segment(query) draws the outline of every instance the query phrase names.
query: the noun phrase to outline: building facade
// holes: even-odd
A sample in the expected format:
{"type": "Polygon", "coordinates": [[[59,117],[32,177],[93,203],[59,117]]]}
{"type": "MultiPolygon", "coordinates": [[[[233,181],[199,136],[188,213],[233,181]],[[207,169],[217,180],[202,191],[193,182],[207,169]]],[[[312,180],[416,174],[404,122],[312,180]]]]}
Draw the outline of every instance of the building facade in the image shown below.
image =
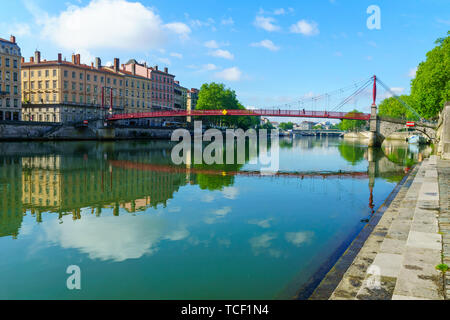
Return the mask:
{"type": "Polygon", "coordinates": [[[102,66],[100,58],[96,58],[95,64],[88,65],[82,64],[80,54],[72,55],[72,61],[63,60],[62,55],[58,53],[58,59],[53,61],[41,60],[41,53],[37,50],[28,63],[22,62],[22,119],[26,121],[51,122],[60,122],[65,123],[100,118],[109,113],[122,113],[124,109],[124,77],[102,66]]]}
{"type": "Polygon", "coordinates": [[[175,81],[174,88],[174,105],[175,109],[186,110],[187,108],[187,101],[188,89],[180,85],[179,81],[175,81]]]}
{"type": "Polygon", "coordinates": [[[0,120],[21,120],[21,52],[20,48],[17,44],[14,36],[11,36],[9,41],[4,39],[0,38],[0,120]]]}
{"type": "Polygon", "coordinates": [[[160,70],[158,66],[152,67],[148,67],[146,63],[142,64],[138,63],[135,59],[131,59],[123,66],[123,70],[139,76],[151,79],[152,91],[152,111],[165,110],[172,110],[175,108],[174,93],[174,82],[175,76],[169,73],[168,68],[164,68],[164,71],[160,70]]]}
{"type": "MultiPolygon", "coordinates": [[[[187,111],[195,110],[197,105],[199,90],[197,89],[193,88],[190,90],[188,90],[187,95],[187,111]]],[[[187,122],[191,122],[192,121],[191,117],[187,117],[187,122]]]]}

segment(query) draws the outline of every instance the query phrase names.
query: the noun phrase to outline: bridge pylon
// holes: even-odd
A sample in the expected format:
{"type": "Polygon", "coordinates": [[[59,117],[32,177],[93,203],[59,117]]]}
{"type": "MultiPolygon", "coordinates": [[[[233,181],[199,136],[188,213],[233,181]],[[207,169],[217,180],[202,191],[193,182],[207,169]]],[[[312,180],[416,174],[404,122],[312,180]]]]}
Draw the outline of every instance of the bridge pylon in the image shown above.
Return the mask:
{"type": "Polygon", "coordinates": [[[380,134],[380,125],[377,112],[377,106],[376,102],[377,92],[377,78],[375,74],[373,77],[373,102],[371,107],[370,120],[369,119],[370,130],[368,146],[371,147],[376,147],[381,146],[382,143],[384,139],[383,138],[380,134]]]}

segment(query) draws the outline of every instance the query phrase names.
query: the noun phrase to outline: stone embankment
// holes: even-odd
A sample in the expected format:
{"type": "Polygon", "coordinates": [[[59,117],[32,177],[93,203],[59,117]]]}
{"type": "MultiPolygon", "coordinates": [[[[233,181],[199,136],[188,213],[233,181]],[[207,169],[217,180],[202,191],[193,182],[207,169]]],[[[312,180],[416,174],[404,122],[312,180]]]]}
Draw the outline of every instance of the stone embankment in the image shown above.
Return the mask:
{"type": "Polygon", "coordinates": [[[109,140],[132,139],[147,139],[151,138],[158,139],[170,139],[173,129],[165,128],[126,127],[104,127],[100,121],[94,121],[86,126],[64,125],[48,123],[38,123],[16,122],[14,123],[0,122],[0,140],[6,141],[29,140],[109,140]]]}
{"type": "Polygon", "coordinates": [[[449,201],[450,167],[450,104],[447,103],[441,115],[437,131],[438,142],[437,153],[419,164],[403,179],[361,232],[312,294],[309,299],[358,300],[437,300],[450,299],[450,270],[446,271],[450,265],[450,205],[449,201]]]}

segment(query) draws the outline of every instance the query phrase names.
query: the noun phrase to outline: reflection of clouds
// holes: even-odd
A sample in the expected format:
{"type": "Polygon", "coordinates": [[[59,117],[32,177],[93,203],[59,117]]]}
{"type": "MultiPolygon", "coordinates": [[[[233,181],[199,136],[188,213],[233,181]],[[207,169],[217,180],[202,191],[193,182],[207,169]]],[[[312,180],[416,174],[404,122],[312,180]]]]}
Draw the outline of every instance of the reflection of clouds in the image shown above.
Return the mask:
{"type": "Polygon", "coordinates": [[[305,243],[309,242],[314,235],[314,232],[306,231],[308,232],[294,232],[286,233],[285,236],[286,240],[294,245],[298,247],[305,243]]]}
{"type": "Polygon", "coordinates": [[[214,201],[215,200],[215,196],[212,194],[204,194],[206,195],[202,196],[201,201],[203,202],[210,203],[214,201]]]}
{"type": "Polygon", "coordinates": [[[168,224],[166,220],[157,216],[144,215],[146,216],[138,216],[104,217],[98,218],[91,216],[83,216],[83,219],[74,222],[70,221],[60,224],[55,220],[47,222],[43,225],[46,241],[58,244],[63,248],[70,248],[77,249],[82,252],[88,254],[90,259],[112,260],[117,262],[139,258],[146,254],[150,255],[154,253],[158,250],[158,243],[164,240],[176,241],[184,239],[189,236],[189,232],[183,226],[168,224]]]}
{"type": "Polygon", "coordinates": [[[259,227],[264,228],[266,229],[271,227],[270,222],[274,220],[273,218],[269,218],[269,219],[262,220],[258,220],[254,219],[255,220],[251,220],[247,223],[251,224],[259,226],[259,227]]]}
{"type": "Polygon", "coordinates": [[[277,258],[281,256],[281,252],[278,250],[271,248],[271,241],[277,238],[277,235],[274,233],[266,233],[259,236],[251,238],[249,241],[252,248],[253,254],[258,255],[264,253],[265,251],[270,255],[277,258]]]}
{"type": "Polygon", "coordinates": [[[224,218],[227,214],[231,212],[231,207],[223,207],[212,212],[212,216],[208,217],[205,219],[205,223],[210,224],[212,224],[216,222],[220,219],[224,218]]]}
{"type": "Polygon", "coordinates": [[[239,189],[236,187],[225,187],[222,192],[222,193],[225,198],[233,200],[236,199],[239,194],[239,189]]]}
{"type": "Polygon", "coordinates": [[[181,207],[172,207],[174,208],[169,207],[168,210],[168,212],[173,213],[181,212],[181,207]]]}

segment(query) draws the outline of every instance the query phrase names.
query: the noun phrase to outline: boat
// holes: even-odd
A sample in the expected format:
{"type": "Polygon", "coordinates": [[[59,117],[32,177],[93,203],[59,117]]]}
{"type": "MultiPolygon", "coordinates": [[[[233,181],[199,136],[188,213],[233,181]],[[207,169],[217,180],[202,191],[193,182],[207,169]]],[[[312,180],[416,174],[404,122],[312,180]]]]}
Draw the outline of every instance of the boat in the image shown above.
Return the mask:
{"type": "Polygon", "coordinates": [[[413,135],[408,138],[408,143],[411,144],[419,144],[424,142],[424,138],[422,136],[418,135],[413,135]]]}

